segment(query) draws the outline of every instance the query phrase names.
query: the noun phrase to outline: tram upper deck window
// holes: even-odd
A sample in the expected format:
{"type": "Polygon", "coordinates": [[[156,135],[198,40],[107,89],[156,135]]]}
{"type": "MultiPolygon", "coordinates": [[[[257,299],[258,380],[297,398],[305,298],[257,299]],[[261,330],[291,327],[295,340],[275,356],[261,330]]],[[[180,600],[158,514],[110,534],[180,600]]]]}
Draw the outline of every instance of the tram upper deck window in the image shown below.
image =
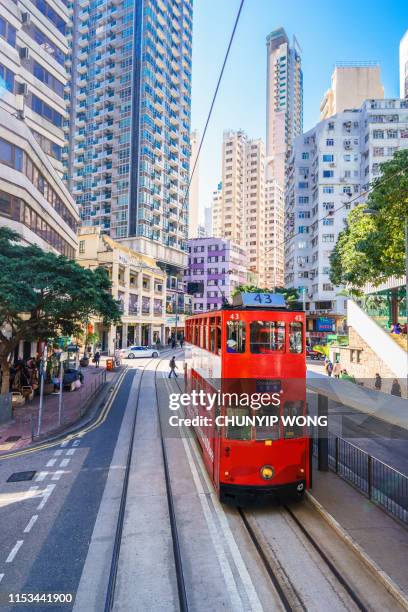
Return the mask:
{"type": "Polygon", "coordinates": [[[289,325],[289,349],[291,353],[298,353],[296,354],[302,353],[302,322],[291,322],[289,325]]]}
{"type": "Polygon", "coordinates": [[[278,351],[283,352],[285,348],[285,323],[282,321],[253,321],[250,325],[250,347],[251,353],[264,354],[278,351]]]}
{"type": "Polygon", "coordinates": [[[227,321],[227,329],[226,352],[229,353],[244,353],[245,351],[246,327],[245,322],[241,321],[227,321]]]}

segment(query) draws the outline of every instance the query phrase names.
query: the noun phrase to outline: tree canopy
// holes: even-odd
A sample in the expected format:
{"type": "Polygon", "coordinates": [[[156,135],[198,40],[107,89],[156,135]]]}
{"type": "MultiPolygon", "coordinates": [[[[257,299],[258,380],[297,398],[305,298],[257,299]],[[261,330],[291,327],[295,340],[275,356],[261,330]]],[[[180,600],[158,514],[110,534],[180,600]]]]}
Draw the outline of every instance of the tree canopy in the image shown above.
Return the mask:
{"type": "Polygon", "coordinates": [[[52,339],[60,335],[68,336],[80,332],[84,323],[94,317],[101,318],[107,324],[120,321],[120,314],[117,303],[112,296],[110,280],[105,270],[101,269],[92,270],[81,267],[78,263],[63,256],[44,251],[35,245],[25,246],[19,243],[20,236],[8,228],[0,228],[0,362],[3,372],[7,366],[9,356],[21,340],[52,339]]]}
{"type": "Polygon", "coordinates": [[[392,275],[400,276],[405,274],[404,221],[408,215],[408,149],[397,151],[391,160],[380,165],[381,175],[374,183],[366,203],[357,206],[348,216],[345,228],[340,234],[330,258],[331,269],[330,278],[334,285],[349,285],[359,288],[368,282],[377,285],[392,275]],[[375,210],[376,214],[369,215],[362,212],[367,208],[375,210]]]}
{"type": "Polygon", "coordinates": [[[276,287],[274,289],[260,288],[254,285],[238,285],[232,292],[232,297],[238,293],[276,293],[284,295],[285,300],[288,304],[292,304],[299,300],[298,290],[294,288],[276,287]]]}

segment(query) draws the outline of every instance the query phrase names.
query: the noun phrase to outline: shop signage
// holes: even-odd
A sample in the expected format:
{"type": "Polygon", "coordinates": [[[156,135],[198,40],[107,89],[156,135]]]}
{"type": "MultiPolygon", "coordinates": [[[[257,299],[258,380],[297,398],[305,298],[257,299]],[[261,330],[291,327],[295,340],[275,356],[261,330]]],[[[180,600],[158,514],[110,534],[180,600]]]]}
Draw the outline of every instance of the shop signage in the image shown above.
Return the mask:
{"type": "Polygon", "coordinates": [[[322,332],[324,331],[333,332],[334,330],[335,321],[333,319],[325,317],[321,317],[317,319],[316,323],[316,327],[317,331],[322,332]]]}

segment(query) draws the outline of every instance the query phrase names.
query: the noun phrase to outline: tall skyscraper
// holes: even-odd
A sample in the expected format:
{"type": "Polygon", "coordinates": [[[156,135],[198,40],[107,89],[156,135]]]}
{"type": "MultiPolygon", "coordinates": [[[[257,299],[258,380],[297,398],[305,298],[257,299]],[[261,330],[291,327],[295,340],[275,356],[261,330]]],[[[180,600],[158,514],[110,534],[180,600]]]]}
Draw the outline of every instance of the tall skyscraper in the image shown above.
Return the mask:
{"type": "Polygon", "coordinates": [[[381,82],[381,75],[380,66],[374,63],[349,63],[336,65],[332,74],[331,81],[331,88],[325,93],[320,106],[321,113],[320,118],[325,119],[345,110],[350,109],[359,108],[366,99],[380,99],[384,97],[384,88],[381,82]]]}
{"type": "Polygon", "coordinates": [[[190,139],[191,148],[190,169],[190,176],[192,175],[188,196],[189,204],[188,227],[188,238],[194,238],[198,237],[199,227],[199,161],[196,163],[199,144],[199,135],[198,131],[192,131],[190,139]],[[192,174],[195,165],[194,175],[192,174]]]}
{"type": "Polygon", "coordinates": [[[265,286],[268,288],[282,287],[284,284],[284,192],[275,179],[267,179],[265,182],[265,236],[264,251],[265,255],[260,255],[264,259],[265,271],[265,286]]]}
{"type": "Polygon", "coordinates": [[[272,260],[264,256],[265,246],[269,229],[265,222],[266,218],[265,179],[265,151],[264,142],[260,139],[249,140],[246,134],[242,130],[224,132],[222,152],[222,188],[213,193],[212,217],[213,225],[213,235],[230,240],[245,247],[248,255],[248,268],[253,274],[260,286],[267,287],[267,272],[271,272],[272,260]]]}
{"type": "Polygon", "coordinates": [[[69,184],[80,208],[82,224],[100,226],[115,239],[123,240],[135,250],[154,257],[172,272],[184,266],[187,244],[188,202],[186,191],[189,178],[192,17],[192,0],[120,0],[109,2],[73,2],[72,75],[70,131],[69,184]]]}
{"type": "Polygon", "coordinates": [[[68,51],[67,32],[70,26],[70,10],[66,4],[35,0],[18,3],[5,0],[0,0],[0,224],[7,226],[18,232],[24,242],[74,258],[77,246],[76,230],[79,219],[77,208],[62,180],[63,165],[62,161],[63,148],[66,144],[63,126],[67,116],[64,92],[67,82],[67,75],[64,65],[68,51]]]}
{"type": "Polygon", "coordinates": [[[400,77],[400,98],[408,98],[408,29],[402,38],[400,42],[399,55],[400,77]]]}
{"type": "Polygon", "coordinates": [[[267,178],[275,178],[283,189],[285,182],[285,163],[295,137],[302,133],[303,123],[303,77],[302,73],[300,49],[295,37],[291,46],[286,33],[282,27],[270,33],[266,40],[267,48],[267,69],[266,136],[267,178]]]}
{"type": "Polygon", "coordinates": [[[211,212],[211,231],[210,236],[222,237],[222,216],[223,212],[222,181],[218,183],[217,189],[213,191],[212,195],[211,212]]]}

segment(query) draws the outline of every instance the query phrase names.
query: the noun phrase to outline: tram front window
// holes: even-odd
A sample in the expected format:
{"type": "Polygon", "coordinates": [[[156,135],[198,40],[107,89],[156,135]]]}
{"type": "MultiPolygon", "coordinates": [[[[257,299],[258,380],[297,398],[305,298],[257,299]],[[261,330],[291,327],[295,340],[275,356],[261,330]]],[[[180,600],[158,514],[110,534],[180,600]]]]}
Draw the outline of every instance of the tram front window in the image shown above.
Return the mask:
{"type": "Polygon", "coordinates": [[[289,328],[289,349],[291,353],[298,353],[296,354],[302,353],[302,322],[291,322],[289,328]]]}
{"type": "Polygon", "coordinates": [[[251,353],[263,354],[278,351],[283,352],[285,347],[285,323],[282,321],[253,321],[250,325],[250,347],[251,353]]]}
{"type": "Polygon", "coordinates": [[[255,429],[255,438],[258,440],[264,440],[268,439],[275,440],[279,439],[280,415],[280,406],[263,406],[254,412],[255,416],[261,417],[265,416],[267,421],[270,419],[267,417],[276,417],[278,418],[277,422],[273,425],[265,424],[267,425],[257,425],[255,429]]]}
{"type": "Polygon", "coordinates": [[[246,423],[246,417],[251,416],[251,412],[249,408],[237,408],[227,408],[226,412],[226,416],[234,418],[233,424],[227,422],[226,433],[225,438],[233,440],[244,440],[246,441],[251,440],[251,425],[246,423]]]}
{"type": "Polygon", "coordinates": [[[289,419],[293,419],[292,423],[288,421],[284,428],[284,437],[289,438],[304,437],[304,426],[296,424],[295,417],[299,416],[304,415],[304,402],[300,400],[298,401],[286,401],[284,404],[283,416],[289,419]]]}
{"type": "Polygon", "coordinates": [[[226,352],[229,353],[245,353],[245,347],[246,327],[245,322],[239,321],[227,321],[227,329],[226,352]]]}

